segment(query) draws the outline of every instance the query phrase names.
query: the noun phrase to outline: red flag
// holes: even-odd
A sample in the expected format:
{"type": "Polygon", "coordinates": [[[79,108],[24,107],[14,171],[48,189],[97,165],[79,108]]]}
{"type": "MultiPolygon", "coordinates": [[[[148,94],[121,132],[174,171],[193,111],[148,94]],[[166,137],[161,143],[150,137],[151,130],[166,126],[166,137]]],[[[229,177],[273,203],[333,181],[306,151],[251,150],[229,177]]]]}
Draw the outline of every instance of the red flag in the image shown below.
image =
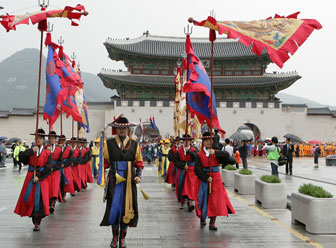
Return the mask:
{"type": "Polygon", "coordinates": [[[26,24],[28,25],[30,21],[33,25],[37,23],[39,24],[39,30],[43,31],[47,31],[47,18],[66,18],[70,19],[73,26],[78,26],[78,23],[74,22],[74,19],[79,21],[82,15],[88,15],[88,13],[85,9],[83,5],[79,4],[75,7],[66,6],[64,9],[52,10],[48,10],[43,9],[37,12],[20,15],[11,15],[7,14],[0,17],[2,19],[0,22],[6,29],[8,33],[11,30],[16,30],[16,26],[22,24],[26,24]]]}
{"type": "MultiPolygon", "coordinates": [[[[277,15],[273,18],[269,18],[261,20],[247,21],[217,21],[214,17],[209,17],[205,21],[198,22],[189,17],[189,21],[194,23],[195,25],[209,28],[218,31],[219,34],[226,33],[228,38],[236,39],[248,47],[252,45],[252,50],[256,55],[261,55],[265,48],[269,56],[272,61],[282,68],[284,63],[290,58],[288,54],[289,52],[292,56],[297,50],[306,40],[315,29],[321,29],[322,27],[318,21],[314,19],[296,19],[300,11],[286,17],[277,15]]],[[[213,33],[210,33],[210,39],[215,38],[213,33]]]]}

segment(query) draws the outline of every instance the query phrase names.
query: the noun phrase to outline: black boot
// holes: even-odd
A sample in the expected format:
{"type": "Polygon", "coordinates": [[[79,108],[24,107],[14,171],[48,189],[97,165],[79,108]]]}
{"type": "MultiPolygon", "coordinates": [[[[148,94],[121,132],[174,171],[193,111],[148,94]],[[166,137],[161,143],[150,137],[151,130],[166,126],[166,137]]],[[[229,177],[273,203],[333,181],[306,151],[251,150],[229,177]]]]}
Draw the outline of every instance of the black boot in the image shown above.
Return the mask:
{"type": "Polygon", "coordinates": [[[121,231],[119,241],[119,248],[124,248],[128,247],[126,245],[125,239],[127,232],[128,231],[121,231]]]}
{"type": "Polygon", "coordinates": [[[53,197],[51,200],[50,198],[50,207],[49,208],[50,214],[53,214],[55,210],[55,203],[56,203],[53,197]]]}
{"type": "Polygon", "coordinates": [[[191,212],[193,211],[195,207],[193,206],[191,201],[188,201],[187,203],[188,207],[188,211],[191,212]]]}
{"type": "Polygon", "coordinates": [[[205,220],[201,218],[200,220],[200,224],[201,226],[205,226],[206,225],[206,221],[205,220]]]}
{"type": "Polygon", "coordinates": [[[115,248],[119,247],[118,246],[118,242],[119,228],[112,228],[112,230],[113,238],[111,242],[110,247],[115,248]]]}
{"type": "Polygon", "coordinates": [[[210,219],[209,230],[216,231],[217,231],[217,227],[215,225],[216,217],[211,217],[210,219]]]}
{"type": "Polygon", "coordinates": [[[41,218],[35,217],[33,217],[34,228],[33,231],[40,231],[40,228],[41,218]]]}

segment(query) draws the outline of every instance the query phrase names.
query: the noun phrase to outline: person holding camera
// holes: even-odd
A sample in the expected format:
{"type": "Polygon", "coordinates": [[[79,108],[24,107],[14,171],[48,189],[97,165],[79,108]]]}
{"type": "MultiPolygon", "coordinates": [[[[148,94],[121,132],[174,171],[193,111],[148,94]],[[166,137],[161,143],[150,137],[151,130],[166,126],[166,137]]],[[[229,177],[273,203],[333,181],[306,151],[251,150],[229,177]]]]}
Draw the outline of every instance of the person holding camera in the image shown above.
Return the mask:
{"type": "Polygon", "coordinates": [[[278,172],[278,168],[279,164],[278,165],[278,160],[280,156],[280,149],[278,146],[278,138],[274,136],[271,140],[273,142],[270,144],[266,144],[264,148],[268,151],[268,153],[267,157],[271,164],[272,174],[273,175],[279,176],[278,172]]]}

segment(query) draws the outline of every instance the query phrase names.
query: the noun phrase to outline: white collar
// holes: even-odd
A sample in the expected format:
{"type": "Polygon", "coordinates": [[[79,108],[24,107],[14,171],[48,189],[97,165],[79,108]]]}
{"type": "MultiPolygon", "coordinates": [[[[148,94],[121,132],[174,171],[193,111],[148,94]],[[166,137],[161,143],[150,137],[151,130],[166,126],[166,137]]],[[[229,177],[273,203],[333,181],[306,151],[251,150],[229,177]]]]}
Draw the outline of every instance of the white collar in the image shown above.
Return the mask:
{"type": "Polygon", "coordinates": [[[121,148],[121,144],[123,144],[123,147],[127,147],[126,146],[129,140],[129,137],[126,135],[125,139],[122,141],[122,140],[117,134],[117,139],[118,137],[117,141],[118,147],[121,148]]]}
{"type": "Polygon", "coordinates": [[[38,158],[41,154],[44,148],[43,145],[42,145],[37,152],[37,153],[38,158]]]}
{"type": "MultiPolygon", "coordinates": [[[[184,154],[186,154],[186,148],[184,144],[183,145],[184,154]]],[[[190,145],[188,148],[190,149],[190,145]]]]}
{"type": "Polygon", "coordinates": [[[203,146],[203,151],[204,151],[207,157],[209,157],[210,153],[209,155],[209,149],[207,149],[204,147],[203,146]]]}
{"type": "Polygon", "coordinates": [[[56,147],[56,144],[52,144],[54,145],[51,145],[51,153],[53,153],[56,147]]]}

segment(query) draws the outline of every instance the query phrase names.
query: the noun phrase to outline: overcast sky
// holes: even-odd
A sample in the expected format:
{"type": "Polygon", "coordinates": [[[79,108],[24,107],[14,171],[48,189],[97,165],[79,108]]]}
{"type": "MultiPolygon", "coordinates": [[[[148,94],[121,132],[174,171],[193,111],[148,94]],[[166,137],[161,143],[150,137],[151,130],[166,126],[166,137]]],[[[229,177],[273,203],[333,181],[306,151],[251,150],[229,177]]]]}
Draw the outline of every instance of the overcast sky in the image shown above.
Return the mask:
{"type": "MultiPolygon", "coordinates": [[[[50,9],[67,5],[83,4],[89,13],[88,17],[83,17],[78,27],[72,27],[69,20],[51,20],[54,25],[54,32],[52,33],[54,40],[61,36],[65,39],[64,48],[68,54],[75,52],[80,63],[82,71],[97,74],[102,67],[114,69],[124,68],[122,63],[113,62],[108,58],[108,54],[103,44],[107,37],[116,38],[133,38],[141,36],[144,31],[148,30],[152,35],[175,36],[184,36],[183,27],[187,25],[187,19],[191,16],[198,20],[206,19],[209,14],[210,10],[214,9],[218,20],[240,20],[245,21],[263,19],[275,14],[288,15],[301,10],[300,19],[317,19],[323,26],[322,30],[314,31],[305,43],[298,50],[294,56],[286,62],[282,70],[273,64],[269,66],[268,71],[291,71],[296,70],[303,78],[283,92],[304,97],[330,105],[336,105],[335,77],[336,39],[336,21],[335,17],[336,1],[330,0],[313,1],[309,0],[287,0],[277,1],[261,0],[249,1],[237,0],[233,1],[191,0],[172,0],[168,1],[152,0],[88,0],[84,1],[76,0],[50,0],[50,9]]],[[[28,26],[22,25],[17,27],[17,31],[6,32],[4,28],[0,27],[0,62],[20,49],[27,48],[39,48],[40,36],[35,26],[28,26]]],[[[0,0],[0,6],[4,7],[0,14],[9,13],[22,14],[28,11],[38,10],[37,0],[0,0]]],[[[208,30],[201,27],[194,27],[192,37],[208,37],[208,30]]]]}

